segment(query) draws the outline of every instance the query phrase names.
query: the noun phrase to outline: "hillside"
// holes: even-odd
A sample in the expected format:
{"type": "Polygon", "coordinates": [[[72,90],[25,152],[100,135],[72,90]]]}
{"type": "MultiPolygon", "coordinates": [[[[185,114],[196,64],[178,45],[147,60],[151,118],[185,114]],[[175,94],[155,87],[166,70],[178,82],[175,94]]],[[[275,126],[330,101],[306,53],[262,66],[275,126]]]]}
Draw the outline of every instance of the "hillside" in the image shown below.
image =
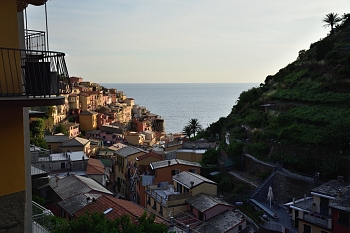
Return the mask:
{"type": "Polygon", "coordinates": [[[348,175],[345,161],[350,154],[350,17],[345,18],[328,36],[321,40],[311,44],[309,50],[301,50],[296,60],[280,70],[274,75],[266,77],[265,82],[256,87],[242,93],[232,111],[226,118],[222,118],[208,127],[204,136],[213,139],[218,135],[223,143],[226,132],[230,133],[231,141],[244,142],[244,151],[264,160],[283,163],[286,168],[302,173],[313,174],[318,171],[326,178],[332,178],[339,174],[348,175]]]}

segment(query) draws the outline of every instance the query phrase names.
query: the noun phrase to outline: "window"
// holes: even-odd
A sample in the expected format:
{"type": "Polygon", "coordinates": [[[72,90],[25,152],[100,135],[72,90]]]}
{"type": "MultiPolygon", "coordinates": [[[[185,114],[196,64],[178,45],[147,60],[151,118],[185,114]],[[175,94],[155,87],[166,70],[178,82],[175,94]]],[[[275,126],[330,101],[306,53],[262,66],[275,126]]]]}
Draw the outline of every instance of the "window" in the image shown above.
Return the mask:
{"type": "Polygon", "coordinates": [[[202,212],[198,212],[198,219],[202,221],[203,221],[203,213],[202,212]]]}
{"type": "Polygon", "coordinates": [[[303,233],[311,233],[311,226],[304,224],[304,228],[303,233]]]}
{"type": "Polygon", "coordinates": [[[193,207],[194,206],[190,205],[190,212],[193,213],[193,207]]]}
{"type": "Polygon", "coordinates": [[[147,203],[149,206],[151,203],[151,201],[150,196],[148,196],[147,203]]]}
{"type": "Polygon", "coordinates": [[[182,185],[178,183],[177,184],[177,190],[176,191],[180,193],[182,193],[182,185]]]}
{"type": "Polygon", "coordinates": [[[65,167],[65,163],[61,163],[61,169],[64,169],[65,167]]]}
{"type": "Polygon", "coordinates": [[[189,169],[189,172],[194,173],[196,173],[196,169],[189,169]]]}
{"type": "Polygon", "coordinates": [[[157,201],[154,201],[154,205],[152,207],[155,211],[157,209],[156,202],[157,201]]]}
{"type": "Polygon", "coordinates": [[[239,225],[239,231],[242,231],[242,225],[239,225]]]}
{"type": "Polygon", "coordinates": [[[327,215],[329,215],[328,209],[329,209],[328,207],[329,203],[329,199],[322,197],[320,197],[320,214],[327,215]]]}
{"type": "Polygon", "coordinates": [[[349,215],[345,213],[341,212],[339,212],[338,224],[343,225],[341,226],[349,227],[349,215]]]}
{"type": "Polygon", "coordinates": [[[171,171],[171,175],[174,176],[174,175],[179,174],[179,169],[176,169],[171,171]]]}

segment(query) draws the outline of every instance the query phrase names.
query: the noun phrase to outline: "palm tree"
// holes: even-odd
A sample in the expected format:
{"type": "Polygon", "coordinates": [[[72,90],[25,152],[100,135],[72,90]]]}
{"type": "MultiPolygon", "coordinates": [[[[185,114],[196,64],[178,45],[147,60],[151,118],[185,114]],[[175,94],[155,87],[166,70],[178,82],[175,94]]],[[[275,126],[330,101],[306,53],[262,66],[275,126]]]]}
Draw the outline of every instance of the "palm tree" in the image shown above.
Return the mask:
{"type": "Polygon", "coordinates": [[[198,132],[202,130],[202,127],[200,123],[199,124],[199,120],[194,118],[195,119],[190,119],[188,123],[188,125],[191,129],[193,134],[194,134],[194,138],[196,136],[196,132],[198,132]]]}
{"type": "Polygon", "coordinates": [[[332,13],[326,14],[327,15],[323,18],[323,22],[327,23],[323,26],[326,27],[330,26],[331,28],[331,34],[333,33],[334,27],[335,26],[336,26],[338,22],[342,21],[342,18],[336,13],[330,12],[332,13]]]}
{"type": "Polygon", "coordinates": [[[182,131],[182,133],[189,137],[190,138],[192,133],[192,129],[190,125],[188,125],[184,127],[182,131]]]}

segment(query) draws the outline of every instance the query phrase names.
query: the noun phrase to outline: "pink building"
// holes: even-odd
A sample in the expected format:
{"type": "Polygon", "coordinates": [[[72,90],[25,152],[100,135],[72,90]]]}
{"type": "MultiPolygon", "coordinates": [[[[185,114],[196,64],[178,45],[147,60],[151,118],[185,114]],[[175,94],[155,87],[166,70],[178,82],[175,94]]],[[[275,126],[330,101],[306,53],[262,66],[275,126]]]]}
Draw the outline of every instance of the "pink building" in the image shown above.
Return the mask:
{"type": "Polygon", "coordinates": [[[145,121],[141,121],[137,119],[134,118],[133,121],[134,124],[137,132],[142,132],[148,130],[149,127],[147,127],[147,123],[145,121]]]}
{"type": "Polygon", "coordinates": [[[109,116],[101,113],[98,113],[97,118],[97,129],[101,129],[102,127],[102,125],[110,123],[109,122],[109,116]]]}
{"type": "Polygon", "coordinates": [[[112,133],[108,133],[104,131],[100,130],[92,130],[86,132],[86,138],[88,139],[92,138],[95,139],[99,139],[103,140],[104,145],[110,145],[115,144],[122,141],[123,140],[123,136],[120,134],[112,133]]]}
{"type": "Polygon", "coordinates": [[[70,84],[71,82],[72,86],[76,86],[78,84],[83,81],[83,78],[79,77],[70,77],[70,84]]]}

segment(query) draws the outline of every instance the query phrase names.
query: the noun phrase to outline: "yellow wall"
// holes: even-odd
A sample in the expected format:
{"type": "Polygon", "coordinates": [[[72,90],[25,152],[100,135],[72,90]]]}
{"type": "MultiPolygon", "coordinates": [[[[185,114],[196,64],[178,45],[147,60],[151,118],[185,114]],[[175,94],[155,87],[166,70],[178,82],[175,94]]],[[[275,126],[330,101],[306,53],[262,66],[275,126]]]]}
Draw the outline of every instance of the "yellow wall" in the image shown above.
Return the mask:
{"type": "Polygon", "coordinates": [[[299,221],[298,232],[304,232],[304,224],[311,226],[311,231],[312,233],[315,232],[319,232],[323,231],[329,233],[331,232],[331,230],[318,226],[318,225],[307,222],[304,222],[301,218],[299,221]]]}
{"type": "Polygon", "coordinates": [[[14,0],[0,0],[0,13],[1,17],[0,24],[0,31],[5,34],[6,31],[6,36],[0,36],[0,47],[13,48],[19,48],[19,42],[17,16],[17,8],[16,1],[14,0]]]}
{"type": "Polygon", "coordinates": [[[16,192],[25,190],[25,154],[24,141],[23,114],[23,110],[20,106],[19,108],[0,108],[1,113],[0,116],[0,146],[1,150],[0,155],[1,159],[0,166],[0,196],[16,192]]]}
{"type": "Polygon", "coordinates": [[[176,156],[179,160],[180,159],[188,161],[197,162],[201,162],[202,160],[203,154],[188,152],[176,152],[176,156]]]}
{"type": "Polygon", "coordinates": [[[131,144],[134,145],[143,145],[143,138],[138,134],[134,134],[130,135],[124,135],[126,142],[131,144]]]}
{"type": "Polygon", "coordinates": [[[204,183],[202,184],[197,186],[192,189],[192,196],[194,196],[200,193],[203,193],[216,196],[217,194],[217,185],[212,184],[208,183],[204,183]]]}
{"type": "Polygon", "coordinates": [[[95,130],[97,127],[97,114],[90,115],[80,114],[79,117],[80,130],[82,131],[95,130]]]}
{"type": "MultiPolygon", "coordinates": [[[[0,64],[4,64],[0,66],[0,91],[3,93],[21,93],[22,82],[20,75],[13,75],[16,74],[20,74],[20,55],[21,55],[19,51],[8,50],[3,52],[3,56],[0,57],[0,64]],[[8,51],[10,51],[10,57],[7,57],[8,51]]],[[[0,30],[4,36],[0,36],[0,47],[11,48],[19,48],[18,20],[17,19],[17,5],[15,0],[0,0],[0,13],[1,17],[0,24],[0,30]]]]}

